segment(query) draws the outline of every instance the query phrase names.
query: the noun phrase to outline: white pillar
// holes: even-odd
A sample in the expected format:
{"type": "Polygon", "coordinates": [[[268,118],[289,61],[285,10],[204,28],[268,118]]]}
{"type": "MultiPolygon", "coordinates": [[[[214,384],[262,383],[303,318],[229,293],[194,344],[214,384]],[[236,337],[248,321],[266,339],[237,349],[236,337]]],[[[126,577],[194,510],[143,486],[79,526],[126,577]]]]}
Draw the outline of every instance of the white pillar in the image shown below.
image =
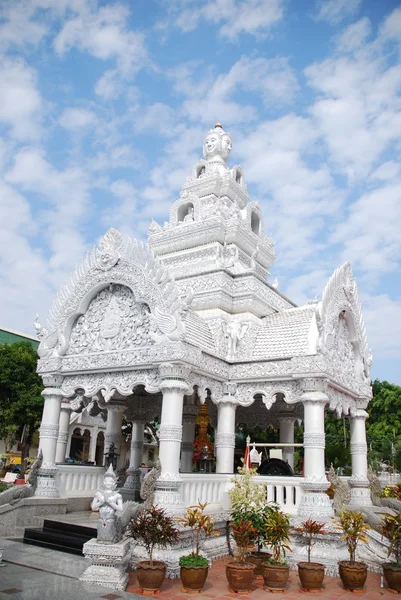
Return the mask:
{"type": "Polygon", "coordinates": [[[188,390],[187,380],[190,372],[189,368],[184,366],[171,364],[162,364],[159,368],[161,379],[160,387],[163,395],[161,417],[161,423],[159,431],[159,456],[161,464],[161,474],[156,483],[154,502],[160,505],[170,513],[182,512],[183,507],[180,495],[180,485],[179,466],[182,436],[182,416],[184,395],[188,390]]]}
{"type": "Polygon", "coordinates": [[[34,496],[55,498],[59,496],[55,480],[57,469],[55,462],[57,442],[59,430],[59,424],[61,405],[63,398],[63,394],[61,388],[49,388],[44,389],[42,393],[45,399],[40,429],[39,452],[42,451],[43,458],[42,465],[39,471],[37,488],[34,496]]]}
{"type": "Polygon", "coordinates": [[[224,394],[218,404],[217,432],[216,437],[216,473],[233,473],[234,469],[235,432],[235,420],[236,402],[233,396],[236,391],[236,384],[223,384],[223,390],[224,394]]]}
{"type": "MultiPolygon", "coordinates": [[[[279,439],[280,443],[287,443],[294,444],[294,426],[296,419],[295,417],[287,415],[283,415],[278,417],[279,423],[279,439]]],[[[285,447],[283,450],[283,458],[289,465],[293,470],[294,466],[294,448],[289,447],[285,447]]]]}
{"type": "Polygon", "coordinates": [[[65,461],[67,448],[68,437],[71,409],[69,403],[65,401],[61,402],[61,407],[59,421],[59,430],[57,442],[55,462],[58,463],[62,463],[65,461]]]}
{"type": "Polygon", "coordinates": [[[351,489],[350,505],[354,508],[360,508],[372,505],[370,490],[370,484],[367,474],[367,453],[366,430],[366,420],[369,414],[364,410],[358,408],[355,412],[351,413],[350,423],[351,427],[351,449],[352,471],[352,476],[349,482],[351,489]]]}
{"type": "Polygon", "coordinates": [[[97,443],[98,427],[94,425],[90,431],[91,438],[90,436],[89,459],[88,457],[89,462],[91,462],[95,463],[96,457],[96,447],[97,443]]]}
{"type": "Polygon", "coordinates": [[[325,473],[325,442],[324,411],[325,405],[328,401],[327,395],[323,392],[316,389],[318,382],[314,382],[312,391],[306,391],[301,397],[304,407],[304,482],[301,484],[305,492],[302,498],[298,512],[300,516],[316,519],[328,519],[334,515],[329,496],[325,492],[330,486],[325,473]]]}
{"type": "Polygon", "coordinates": [[[181,452],[181,472],[192,472],[193,464],[193,445],[195,437],[196,417],[198,410],[198,406],[196,406],[196,395],[194,392],[191,396],[187,396],[184,400],[183,415],[183,430],[181,452]]]}
{"type": "Polygon", "coordinates": [[[108,454],[111,444],[114,444],[115,453],[120,454],[121,435],[122,423],[123,414],[126,406],[118,405],[107,405],[107,417],[105,439],[104,450],[104,454],[108,454]]]}
{"type": "Polygon", "coordinates": [[[144,431],[145,421],[138,419],[132,422],[132,430],[130,452],[130,461],[126,479],[123,486],[124,492],[123,496],[124,500],[135,499],[135,494],[139,494],[140,486],[141,485],[139,468],[142,462],[144,437],[144,431]]]}

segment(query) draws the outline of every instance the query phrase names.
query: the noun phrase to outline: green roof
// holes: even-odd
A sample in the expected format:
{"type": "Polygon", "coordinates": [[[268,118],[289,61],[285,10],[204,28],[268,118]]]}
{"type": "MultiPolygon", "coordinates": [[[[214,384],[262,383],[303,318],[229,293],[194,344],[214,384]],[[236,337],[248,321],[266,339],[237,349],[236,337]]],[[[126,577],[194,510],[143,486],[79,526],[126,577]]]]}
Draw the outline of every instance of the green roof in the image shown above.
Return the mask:
{"type": "Polygon", "coordinates": [[[2,328],[0,328],[0,344],[13,344],[19,342],[26,341],[30,342],[35,349],[37,349],[39,344],[39,340],[31,336],[18,332],[2,328]]]}

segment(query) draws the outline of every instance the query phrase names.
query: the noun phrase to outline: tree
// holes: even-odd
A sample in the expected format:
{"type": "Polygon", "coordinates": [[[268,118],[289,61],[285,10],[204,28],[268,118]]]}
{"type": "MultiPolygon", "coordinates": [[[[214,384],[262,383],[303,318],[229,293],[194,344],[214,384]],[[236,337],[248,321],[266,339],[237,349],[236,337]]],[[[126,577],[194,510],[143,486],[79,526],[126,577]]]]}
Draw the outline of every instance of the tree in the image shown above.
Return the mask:
{"type": "Polygon", "coordinates": [[[41,379],[36,373],[37,359],[36,351],[29,342],[21,342],[10,345],[6,344],[0,345],[0,439],[4,439],[7,447],[12,447],[20,438],[22,442],[22,469],[24,469],[24,459],[28,456],[34,433],[40,424],[43,406],[43,400],[41,393],[43,386],[41,379]]]}
{"type": "Polygon", "coordinates": [[[373,397],[368,407],[369,418],[367,421],[367,437],[370,461],[386,462],[390,465],[399,469],[401,468],[401,446],[399,441],[401,436],[401,387],[384,381],[375,380],[372,385],[373,389],[373,397]]]}

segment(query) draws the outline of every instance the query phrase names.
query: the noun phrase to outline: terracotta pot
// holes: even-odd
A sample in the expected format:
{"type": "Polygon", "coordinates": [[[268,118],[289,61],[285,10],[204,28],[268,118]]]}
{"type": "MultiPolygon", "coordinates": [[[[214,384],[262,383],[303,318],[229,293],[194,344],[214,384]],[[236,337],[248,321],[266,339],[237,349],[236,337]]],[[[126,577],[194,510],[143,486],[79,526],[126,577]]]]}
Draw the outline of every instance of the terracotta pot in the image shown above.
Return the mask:
{"type": "Polygon", "coordinates": [[[271,557],[271,553],[259,552],[254,551],[248,556],[247,561],[255,565],[256,567],[254,572],[254,576],[263,578],[263,563],[271,557]]]}
{"type": "Polygon", "coordinates": [[[149,591],[155,591],[159,590],[165,578],[166,570],[166,566],[164,562],[160,561],[153,561],[153,566],[150,561],[138,561],[136,569],[136,573],[139,585],[141,589],[149,591]]]}
{"type": "Polygon", "coordinates": [[[325,571],[325,567],[323,564],[314,562],[299,562],[298,565],[298,572],[301,584],[302,589],[310,591],[311,590],[321,590],[324,578],[325,571]]]}
{"type": "Polygon", "coordinates": [[[389,563],[383,565],[383,571],[384,577],[387,583],[390,590],[398,592],[401,592],[401,567],[399,567],[394,564],[389,563]]]}
{"type": "Polygon", "coordinates": [[[367,576],[367,566],[365,563],[354,561],[356,562],[346,561],[339,561],[339,573],[344,589],[352,591],[355,590],[362,590],[364,586],[367,576]]]}
{"type": "Polygon", "coordinates": [[[180,570],[180,574],[183,586],[183,591],[202,591],[208,575],[209,566],[192,566],[194,567],[181,566],[180,570]]]}
{"type": "Polygon", "coordinates": [[[26,483],[25,479],[16,479],[14,483],[16,485],[25,485],[26,483]]]}
{"type": "Polygon", "coordinates": [[[270,565],[264,564],[263,568],[264,588],[267,591],[271,590],[276,591],[284,591],[289,577],[289,566],[274,565],[270,565]]]}
{"type": "Polygon", "coordinates": [[[226,566],[226,575],[228,582],[230,591],[233,591],[239,593],[250,593],[254,577],[255,565],[250,563],[239,564],[233,561],[226,566]]]}

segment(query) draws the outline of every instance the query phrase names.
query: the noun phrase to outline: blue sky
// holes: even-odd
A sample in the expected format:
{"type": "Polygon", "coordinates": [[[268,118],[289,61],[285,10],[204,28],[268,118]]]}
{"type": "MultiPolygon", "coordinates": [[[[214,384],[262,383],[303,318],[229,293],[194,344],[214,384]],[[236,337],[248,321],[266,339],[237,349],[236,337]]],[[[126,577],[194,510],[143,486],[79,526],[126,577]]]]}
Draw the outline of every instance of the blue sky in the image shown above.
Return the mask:
{"type": "Polygon", "coordinates": [[[320,295],[333,269],[350,259],[359,284],[368,334],[374,357],[372,376],[401,384],[401,296],[400,273],[401,247],[401,4],[395,0],[134,0],[122,2],[91,0],[1,0],[0,5],[0,299],[1,325],[32,334],[35,313],[44,321],[55,294],[79,259],[111,225],[134,237],[145,238],[151,217],[163,223],[192,165],[200,158],[203,134],[219,120],[234,139],[230,162],[243,166],[251,197],[262,204],[267,232],[273,235],[277,257],[272,269],[272,280],[278,277],[281,291],[299,304],[320,295]]]}

